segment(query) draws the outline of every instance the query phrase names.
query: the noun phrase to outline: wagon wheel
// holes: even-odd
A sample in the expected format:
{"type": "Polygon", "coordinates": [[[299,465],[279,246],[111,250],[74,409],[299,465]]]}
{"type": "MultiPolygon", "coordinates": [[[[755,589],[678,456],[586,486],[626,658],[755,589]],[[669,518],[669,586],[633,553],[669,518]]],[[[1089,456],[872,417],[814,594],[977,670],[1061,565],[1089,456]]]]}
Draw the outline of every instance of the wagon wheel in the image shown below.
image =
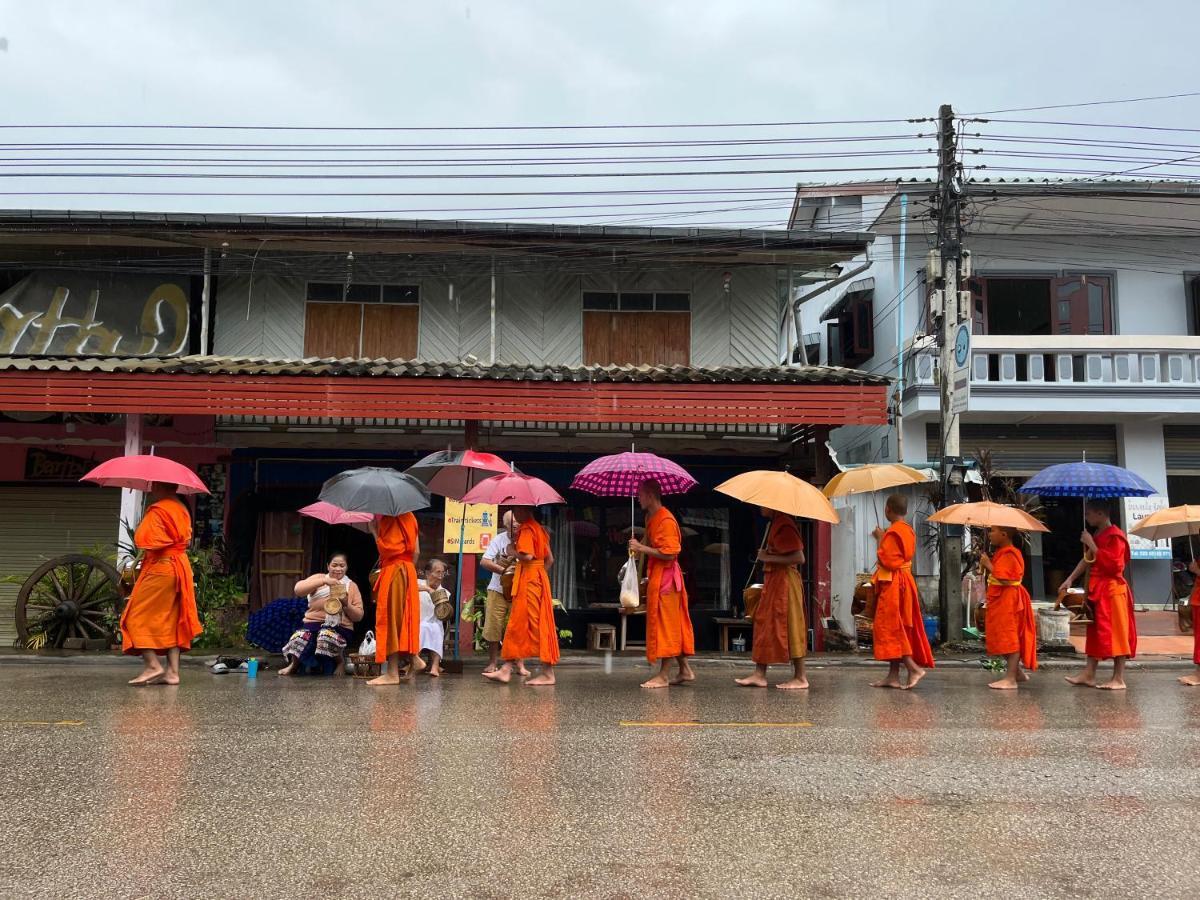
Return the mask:
{"type": "Polygon", "coordinates": [[[62,648],[67,640],[103,641],[106,648],[111,642],[121,602],[120,578],[116,569],[104,560],[81,554],[68,554],[51,559],[37,568],[22,585],[16,601],[16,627],[21,647],[62,648]]]}

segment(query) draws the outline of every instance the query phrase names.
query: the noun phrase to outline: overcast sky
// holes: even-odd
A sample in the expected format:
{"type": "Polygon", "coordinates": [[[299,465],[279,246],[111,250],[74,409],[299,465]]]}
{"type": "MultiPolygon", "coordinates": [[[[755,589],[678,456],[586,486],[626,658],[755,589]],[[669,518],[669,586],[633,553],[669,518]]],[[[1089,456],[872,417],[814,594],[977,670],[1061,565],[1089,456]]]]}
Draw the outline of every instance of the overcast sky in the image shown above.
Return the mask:
{"type": "MultiPolygon", "coordinates": [[[[732,0],[389,2],[0,2],[0,68],[4,83],[3,125],[92,124],[411,126],[663,124],[883,119],[931,116],[944,101],[966,112],[1200,91],[1194,60],[1200,10],[1195,3],[1033,2],[983,3],[732,0]]],[[[762,128],[564,132],[205,132],[7,129],[2,204],[14,208],[90,208],[265,212],[384,211],[388,214],[500,219],[532,216],[569,221],[633,220],[782,224],[787,189],[797,181],[841,181],[887,173],[833,171],[858,166],[890,166],[897,174],[922,175],[899,167],[930,164],[928,125],[850,123],[762,128]],[[504,167],[505,172],[787,170],[759,175],[655,176],[640,178],[297,180],[96,177],[98,155],[126,164],[104,172],[256,174],[246,160],[377,162],[584,157],[604,160],[633,153],[668,157],[643,163],[504,167]],[[721,146],[710,148],[364,149],[361,144],[852,138],[904,134],[894,142],[721,146]],[[93,141],[332,144],[321,151],[262,148],[17,148],[12,144],[93,141]],[[487,196],[488,192],[727,189],[761,188],[744,196],[691,194],[487,196]],[[133,191],[356,193],[367,196],[136,196],[133,191]],[[824,152],[824,158],[679,161],[680,154],[751,154],[824,152]],[[79,159],[78,178],[14,177],[17,172],[45,172],[50,159],[79,159]],[[913,151],[904,157],[834,157],[863,148],[913,151]],[[673,207],[600,206],[636,202],[693,203],[690,218],[673,207]],[[108,196],[12,195],[48,191],[117,191],[108,196]],[[469,197],[383,197],[423,191],[477,194],[469,197]],[[225,160],[225,167],[198,168],[190,160],[225,160]],[[555,204],[557,212],[516,209],[555,204]],[[151,164],[170,158],[183,163],[171,168],[151,164]]],[[[1011,114],[1022,118],[1200,128],[1199,98],[1011,114]]],[[[985,126],[994,134],[1200,143],[1200,135],[1015,124],[985,126]]],[[[1124,172],[1136,163],[1008,159],[1008,165],[1124,172]]],[[[1161,148],[1102,151],[1176,158],[1188,151],[1161,148]]],[[[340,174],[399,174],[411,168],[338,168],[340,174]]],[[[482,165],[436,170],[445,174],[500,170],[482,165]]],[[[277,167],[273,174],[313,174],[328,170],[277,167]]]]}

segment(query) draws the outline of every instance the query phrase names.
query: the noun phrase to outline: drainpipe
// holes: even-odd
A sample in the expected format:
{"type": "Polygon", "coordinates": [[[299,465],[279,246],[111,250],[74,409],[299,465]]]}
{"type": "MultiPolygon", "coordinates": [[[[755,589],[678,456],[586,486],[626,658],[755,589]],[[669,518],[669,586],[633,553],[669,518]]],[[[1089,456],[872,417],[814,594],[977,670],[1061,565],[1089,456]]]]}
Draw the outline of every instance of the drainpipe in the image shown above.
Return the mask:
{"type": "Polygon", "coordinates": [[[897,311],[897,377],[895,393],[895,413],[897,460],[902,463],[904,459],[902,416],[901,410],[904,386],[904,363],[905,301],[907,289],[906,264],[906,241],[908,194],[901,194],[899,199],[900,205],[899,240],[899,273],[900,287],[897,311]]]}
{"type": "Polygon", "coordinates": [[[496,278],[494,257],[492,263],[490,289],[490,363],[494,365],[496,361],[496,314],[497,310],[496,299],[496,278]]]}
{"type": "MultiPolygon", "coordinates": [[[[118,570],[122,569],[133,558],[127,549],[131,532],[138,522],[142,497],[141,492],[122,487],[120,499],[120,519],[117,539],[118,553],[118,570]]],[[[142,454],[143,418],[140,413],[126,413],[125,418],[125,437],[124,454],[128,456],[142,454]]]]}
{"type": "Polygon", "coordinates": [[[207,355],[209,351],[209,346],[211,275],[211,250],[206,247],[203,251],[203,275],[200,317],[200,355],[207,355]]]}

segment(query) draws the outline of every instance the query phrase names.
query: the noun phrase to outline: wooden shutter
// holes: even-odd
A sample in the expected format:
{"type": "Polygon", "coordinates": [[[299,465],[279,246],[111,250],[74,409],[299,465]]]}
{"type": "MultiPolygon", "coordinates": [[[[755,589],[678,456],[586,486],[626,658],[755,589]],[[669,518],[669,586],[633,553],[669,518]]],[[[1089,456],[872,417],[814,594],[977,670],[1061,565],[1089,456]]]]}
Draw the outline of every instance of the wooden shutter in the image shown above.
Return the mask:
{"type": "Polygon", "coordinates": [[[359,304],[341,303],[320,303],[310,302],[306,304],[304,346],[304,357],[331,358],[356,358],[360,356],[360,337],[362,330],[363,305],[359,304]]]}
{"type": "Polygon", "coordinates": [[[583,317],[584,363],[590,365],[690,365],[690,312],[625,312],[585,311],[583,317]]]}
{"type": "Polygon", "coordinates": [[[365,305],[363,312],[361,356],[368,359],[414,359],[418,352],[419,307],[414,305],[384,305],[365,305]]]}

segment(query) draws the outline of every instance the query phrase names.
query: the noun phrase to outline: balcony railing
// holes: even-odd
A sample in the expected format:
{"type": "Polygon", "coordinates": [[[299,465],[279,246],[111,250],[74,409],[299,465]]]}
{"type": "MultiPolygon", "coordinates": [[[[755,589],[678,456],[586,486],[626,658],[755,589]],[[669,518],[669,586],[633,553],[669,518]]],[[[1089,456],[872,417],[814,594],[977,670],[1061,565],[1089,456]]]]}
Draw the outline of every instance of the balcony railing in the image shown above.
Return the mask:
{"type": "MultiPolygon", "coordinates": [[[[1093,387],[1099,390],[1119,390],[1125,388],[1164,388],[1200,385],[1200,337],[1140,335],[1045,335],[1027,336],[975,335],[972,342],[972,385],[1009,386],[1031,389],[1062,387],[1093,387]]],[[[906,375],[910,386],[921,387],[937,384],[938,349],[925,339],[911,346],[906,375]]]]}

